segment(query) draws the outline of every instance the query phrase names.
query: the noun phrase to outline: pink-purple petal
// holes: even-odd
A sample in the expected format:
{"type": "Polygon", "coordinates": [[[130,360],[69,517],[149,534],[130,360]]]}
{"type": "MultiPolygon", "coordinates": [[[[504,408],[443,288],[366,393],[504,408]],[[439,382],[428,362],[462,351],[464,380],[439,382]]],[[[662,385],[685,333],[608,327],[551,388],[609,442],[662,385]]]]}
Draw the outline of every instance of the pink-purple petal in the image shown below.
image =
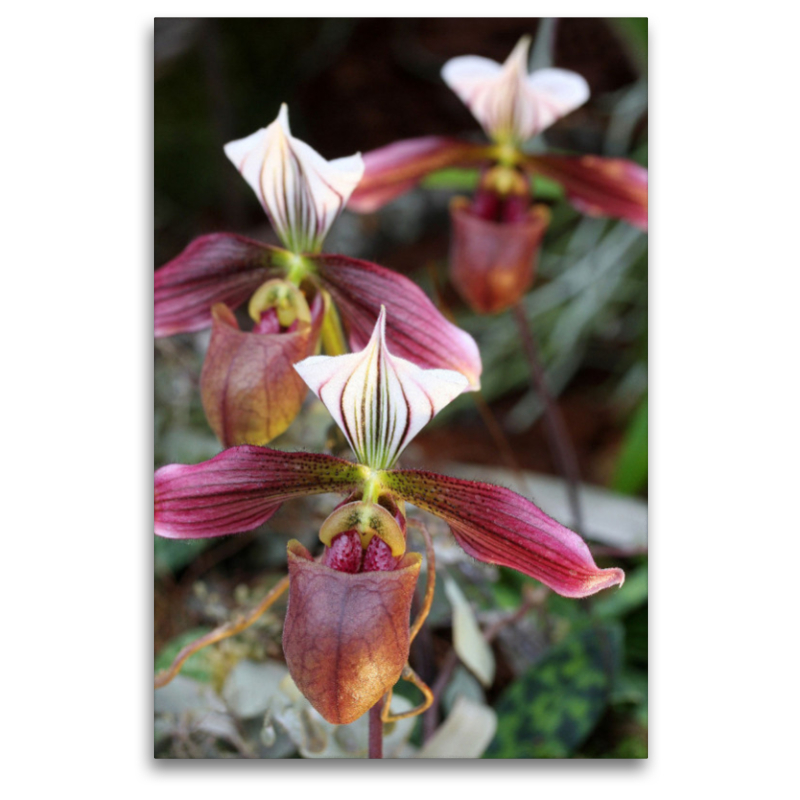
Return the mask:
{"type": "Polygon", "coordinates": [[[646,169],[627,159],[593,156],[534,155],[527,158],[526,166],[534,172],[561,183],[570,202],[582,213],[592,216],[606,216],[622,219],[646,231],[648,224],[648,173],[646,169]]]}
{"type": "Polygon", "coordinates": [[[362,156],[366,171],[348,203],[348,209],[360,213],[373,212],[392,200],[410,190],[424,177],[433,172],[447,167],[472,165],[488,160],[486,145],[475,144],[450,137],[430,136],[400,141],[372,151],[362,156]]]}
{"type": "Polygon", "coordinates": [[[373,263],[343,256],[322,254],[308,258],[316,267],[318,279],[331,294],[346,328],[351,349],[355,352],[364,349],[372,336],[382,305],[386,308],[386,336],[389,348],[393,354],[424,368],[457,370],[468,378],[471,391],[480,388],[481,362],[478,347],[471,336],[447,320],[418,286],[407,277],[373,263]]]}
{"type": "Polygon", "coordinates": [[[191,242],[178,256],[156,271],[154,277],[154,309],[155,337],[161,337],[208,328],[212,324],[211,307],[216,303],[221,302],[234,309],[248,299],[259,285],[282,272],[273,263],[274,256],[282,251],[277,248],[238,235],[226,233],[215,233],[199,237],[191,242]]]}
{"type": "Polygon", "coordinates": [[[579,536],[550,517],[530,501],[507,489],[484,483],[463,480],[418,470],[394,470],[382,473],[383,481],[397,496],[447,521],[455,538],[466,552],[480,561],[507,566],[539,580],[561,595],[569,597],[585,597],[624,581],[624,572],[620,568],[601,569],[597,567],[586,544],[579,536]]]}
{"type": "Polygon", "coordinates": [[[244,445],[227,449],[210,460],[194,465],[172,464],[161,468],[155,472],[155,533],[166,538],[204,538],[252,530],[270,518],[284,501],[301,496],[329,492],[347,494],[359,485],[362,479],[363,468],[345,460],[322,454],[278,451],[263,447],[244,445]]]}

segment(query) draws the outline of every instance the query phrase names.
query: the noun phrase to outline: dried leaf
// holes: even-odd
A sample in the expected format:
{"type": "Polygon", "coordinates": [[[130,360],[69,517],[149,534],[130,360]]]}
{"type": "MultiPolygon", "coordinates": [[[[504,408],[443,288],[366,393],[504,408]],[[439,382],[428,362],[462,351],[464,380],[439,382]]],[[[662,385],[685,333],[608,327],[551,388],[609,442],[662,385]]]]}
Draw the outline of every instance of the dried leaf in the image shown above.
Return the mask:
{"type": "Polygon", "coordinates": [[[270,706],[271,699],[279,690],[280,681],[289,673],[285,666],[275,661],[258,662],[243,660],[238,662],[228,675],[222,690],[222,696],[231,713],[240,719],[249,719],[264,714],[270,706]]]}
{"type": "Polygon", "coordinates": [[[456,583],[451,578],[444,578],[445,592],[453,609],[453,641],[456,652],[463,663],[471,670],[484,686],[491,686],[495,672],[495,662],[493,652],[483,636],[470,604],[456,583]]]}
{"type": "Polygon", "coordinates": [[[493,709],[462,696],[457,701],[452,712],[438,729],[434,735],[416,755],[420,758],[478,758],[482,755],[494,736],[497,726],[497,717],[493,709]]]}

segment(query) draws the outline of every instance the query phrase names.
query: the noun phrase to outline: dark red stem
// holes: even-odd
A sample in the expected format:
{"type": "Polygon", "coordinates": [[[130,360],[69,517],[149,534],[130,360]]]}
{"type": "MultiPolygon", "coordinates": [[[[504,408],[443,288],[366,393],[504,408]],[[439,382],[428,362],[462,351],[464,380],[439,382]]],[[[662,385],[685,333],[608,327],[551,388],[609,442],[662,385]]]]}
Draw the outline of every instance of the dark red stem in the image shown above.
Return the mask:
{"type": "Polygon", "coordinates": [[[549,445],[559,470],[567,482],[568,494],[574,522],[573,528],[579,535],[583,535],[583,520],[579,495],[580,476],[577,457],[565,423],[556,403],[549,390],[544,371],[539,358],[536,344],[523,307],[519,301],[512,308],[517,322],[523,346],[529,365],[534,387],[543,403],[545,427],[549,445]]]}
{"type": "Polygon", "coordinates": [[[432,685],[431,690],[434,696],[434,701],[423,717],[423,741],[426,742],[433,736],[439,724],[439,718],[440,714],[439,709],[441,696],[448,683],[459,660],[455,650],[451,649],[448,654],[436,680],[432,685]]]}
{"type": "Polygon", "coordinates": [[[384,701],[382,697],[369,711],[369,730],[368,757],[371,759],[383,759],[383,724],[381,718],[382,707],[384,701]]]}

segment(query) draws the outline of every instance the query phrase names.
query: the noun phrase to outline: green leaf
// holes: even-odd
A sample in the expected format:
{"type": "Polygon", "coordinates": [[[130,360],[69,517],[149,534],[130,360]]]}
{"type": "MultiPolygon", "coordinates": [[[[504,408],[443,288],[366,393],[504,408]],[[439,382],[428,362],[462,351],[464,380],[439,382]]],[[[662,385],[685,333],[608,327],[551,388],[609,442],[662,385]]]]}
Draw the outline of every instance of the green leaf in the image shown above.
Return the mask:
{"type": "Polygon", "coordinates": [[[562,758],[570,756],[589,735],[606,709],[619,665],[622,651],[623,629],[619,623],[605,622],[577,631],[547,652],[543,659],[522,675],[505,690],[497,702],[498,731],[486,754],[490,758],[562,758]]]}
{"type": "Polygon", "coordinates": [[[648,662],[648,606],[645,604],[626,616],[624,621],[625,629],[625,654],[626,662],[632,665],[639,665],[645,669],[648,662]]]}
{"type": "Polygon", "coordinates": [[[617,744],[612,752],[608,754],[607,758],[622,759],[646,759],[648,756],[648,750],[647,741],[640,736],[628,736],[617,744]]]}
{"type": "MultiPolygon", "coordinates": [[[[155,669],[156,673],[170,666],[181,649],[188,644],[209,632],[210,628],[199,627],[187,631],[169,641],[161,650],[155,660],[155,669]]],[[[210,682],[212,675],[212,669],[209,661],[207,649],[203,649],[189,657],[181,668],[180,674],[204,683],[210,682]]]]}
{"type": "Polygon", "coordinates": [[[470,169],[448,168],[432,173],[423,180],[421,184],[424,189],[439,189],[455,191],[472,191],[477,187],[479,176],[478,170],[474,169],[470,169]]]}
{"type": "Polygon", "coordinates": [[[625,434],[621,451],[619,455],[610,487],[617,491],[628,494],[634,494],[647,485],[648,467],[648,404],[646,396],[636,410],[625,434]]]}
{"type": "MultiPolygon", "coordinates": [[[[474,191],[478,185],[480,174],[477,169],[469,169],[449,168],[432,173],[423,180],[421,184],[423,188],[431,190],[443,190],[469,192],[474,191]]],[[[550,179],[535,175],[530,182],[534,199],[540,201],[563,199],[564,193],[561,185],[550,179]]]]}
{"type": "Polygon", "coordinates": [[[622,17],[610,20],[612,26],[616,31],[629,55],[640,72],[646,73],[648,65],[648,18],[626,18],[622,17]]]}
{"type": "Polygon", "coordinates": [[[553,200],[558,200],[564,198],[564,191],[562,186],[558,182],[535,174],[531,181],[534,201],[553,200]]]}
{"type": "Polygon", "coordinates": [[[648,676],[646,670],[633,668],[624,668],[616,684],[611,700],[612,705],[630,705],[634,707],[633,717],[639,725],[646,727],[648,719],[648,676]]]}
{"type": "Polygon", "coordinates": [[[519,590],[501,582],[497,582],[489,587],[495,602],[495,606],[502,610],[514,610],[520,605],[521,597],[519,590]]]}
{"type": "Polygon", "coordinates": [[[154,535],[154,566],[156,575],[174,574],[189,564],[193,562],[196,557],[214,542],[209,539],[189,540],[167,539],[154,535]]]}
{"type": "Polygon", "coordinates": [[[648,43],[648,17],[634,18],[627,18],[621,17],[613,20],[613,22],[624,37],[629,39],[639,47],[647,51],[648,43]]]}

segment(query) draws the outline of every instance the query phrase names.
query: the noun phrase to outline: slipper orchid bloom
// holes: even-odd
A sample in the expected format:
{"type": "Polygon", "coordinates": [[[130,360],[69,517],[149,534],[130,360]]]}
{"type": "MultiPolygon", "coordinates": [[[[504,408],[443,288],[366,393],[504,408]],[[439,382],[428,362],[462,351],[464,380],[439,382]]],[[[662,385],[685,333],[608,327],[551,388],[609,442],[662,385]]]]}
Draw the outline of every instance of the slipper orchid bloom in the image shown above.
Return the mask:
{"type": "Polygon", "coordinates": [[[316,352],[321,342],[328,352],[346,352],[340,316],[352,349],[361,349],[368,341],[383,302],[391,313],[389,336],[397,353],[420,366],[458,370],[467,376],[470,390],[479,388],[480,358],[474,339],[447,321],[413,281],[373,263],[321,252],[325,236],[361,178],[364,169],[360,154],[328,161],[290,133],[287,107],[283,104],[277,119],[269,126],[225,147],[225,152],[255,192],[286,250],[226,232],[201,236],[155,274],[155,335],[159,337],[211,328],[212,334],[201,376],[202,402],[210,425],[224,445],[266,443],[284,431],[298,413],[308,389],[292,366],[316,352]],[[233,310],[247,302],[253,330],[242,331],[233,310]]]}
{"type": "Polygon", "coordinates": [[[399,679],[408,658],[410,608],[422,557],[406,550],[406,501],[446,520],[458,543],[476,560],[508,566],[537,579],[566,597],[584,597],[624,581],[622,569],[598,569],[585,542],[522,496],[501,487],[421,471],[396,468],[396,461],[409,442],[439,411],[467,387],[467,378],[455,371],[422,368],[389,352],[386,340],[387,317],[383,308],[370,340],[361,352],[335,357],[313,356],[297,364],[295,369],[328,408],[356,454],[357,463],[327,455],[280,451],[248,445],[229,448],[210,460],[193,466],[168,465],[155,472],[155,532],[167,538],[193,538],[224,535],[253,529],[270,518],[284,501],[299,496],[330,492],[347,496],[320,527],[324,553],[318,562],[296,539],[288,543],[289,601],[282,642],[289,670],[299,689],[330,723],[348,723],[372,708],[399,679]]]}
{"type": "Polygon", "coordinates": [[[546,205],[532,205],[531,176],[538,175],[561,183],[570,202],[583,214],[621,218],[645,230],[647,226],[647,170],[626,159],[525,153],[521,146],[561,118],[584,104],[589,98],[589,86],[579,74],[554,68],[527,73],[530,37],[523,37],[503,65],[475,55],[450,59],[441,70],[444,81],[470,109],[492,144],[477,144],[446,137],[431,136],[397,142],[364,155],[365,175],[350,199],[351,210],[367,214],[414,187],[427,174],[447,167],[479,165],[483,170],[474,201],[456,197],[451,205],[453,232],[451,255],[451,280],[470,306],[479,313],[494,313],[510,307],[532,286],[536,257],[550,219],[546,205]]]}

